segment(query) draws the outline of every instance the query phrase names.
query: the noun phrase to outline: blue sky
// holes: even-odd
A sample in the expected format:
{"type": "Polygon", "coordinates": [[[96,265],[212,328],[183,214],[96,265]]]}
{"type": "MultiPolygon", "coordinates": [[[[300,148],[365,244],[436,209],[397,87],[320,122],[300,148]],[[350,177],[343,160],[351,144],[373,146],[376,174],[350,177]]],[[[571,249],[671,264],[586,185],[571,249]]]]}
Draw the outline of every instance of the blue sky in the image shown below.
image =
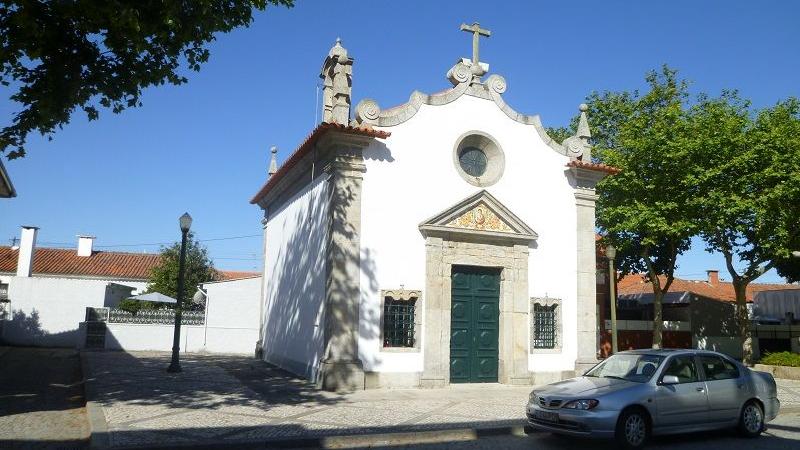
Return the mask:
{"type": "MultiPolygon", "coordinates": [[[[565,125],[585,96],[593,90],[618,90],[642,87],[644,72],[667,63],[693,82],[693,89],[714,94],[725,88],[737,88],[758,107],[769,106],[788,96],[800,96],[800,3],[723,1],[618,2],[336,1],[300,0],[293,10],[275,8],[258,14],[252,27],[217,37],[210,61],[184,85],[149,88],[143,96],[144,106],[116,115],[104,110],[99,121],[89,123],[80,113],[50,141],[32,135],[26,158],[4,162],[18,192],[17,198],[0,202],[0,243],[19,235],[19,224],[40,226],[39,244],[75,245],[77,233],[96,234],[98,247],[132,251],[156,251],[159,245],[143,245],[179,239],[178,217],[186,210],[195,218],[193,228],[200,239],[257,236],[206,242],[218,268],[252,270],[260,267],[260,210],[248,202],[265,180],[270,146],[277,144],[282,161],[314,127],[319,66],[338,35],[354,59],[353,103],[370,96],[384,108],[405,102],[414,89],[433,93],[449,86],[444,74],[458,58],[471,56],[471,38],[457,27],[477,20],[494,34],[481,42],[481,59],[509,82],[504,99],[518,111],[540,115],[545,126],[565,125]]],[[[687,278],[703,278],[705,269],[718,268],[727,279],[721,256],[705,254],[700,243],[680,261],[679,274],[687,278]]],[[[0,121],[7,124],[18,107],[7,100],[8,92],[0,90],[0,121]]],[[[780,281],[773,272],[758,281],[780,281]]]]}

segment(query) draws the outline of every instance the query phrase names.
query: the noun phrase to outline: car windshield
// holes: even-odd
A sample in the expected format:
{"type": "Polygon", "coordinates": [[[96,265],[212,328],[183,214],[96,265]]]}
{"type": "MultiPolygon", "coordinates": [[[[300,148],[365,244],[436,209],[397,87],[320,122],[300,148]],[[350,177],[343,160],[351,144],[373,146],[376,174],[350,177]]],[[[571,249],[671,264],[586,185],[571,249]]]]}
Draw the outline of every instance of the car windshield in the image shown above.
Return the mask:
{"type": "Polygon", "coordinates": [[[645,354],[617,354],[610,357],[587,372],[584,376],[593,377],[620,379],[640,383],[644,383],[650,380],[664,360],[664,356],[645,354]]]}

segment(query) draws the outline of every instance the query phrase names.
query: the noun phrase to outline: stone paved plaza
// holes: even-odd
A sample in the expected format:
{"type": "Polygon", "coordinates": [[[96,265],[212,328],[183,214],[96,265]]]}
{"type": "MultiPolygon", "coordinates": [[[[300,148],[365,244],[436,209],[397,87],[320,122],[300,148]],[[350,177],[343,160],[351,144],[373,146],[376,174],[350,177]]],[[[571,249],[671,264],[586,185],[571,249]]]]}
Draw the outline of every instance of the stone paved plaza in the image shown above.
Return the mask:
{"type": "Polygon", "coordinates": [[[467,386],[430,390],[371,390],[342,394],[319,391],[304,381],[252,358],[190,355],[182,358],[183,373],[169,374],[164,371],[169,364],[169,355],[161,353],[85,352],[89,383],[87,390],[88,399],[100,405],[108,427],[108,444],[115,447],[180,444],[214,441],[266,440],[375,433],[524,425],[524,407],[530,388],[495,385],[467,386]]]}
{"type": "MultiPolygon", "coordinates": [[[[90,352],[84,354],[88,379],[87,398],[101,407],[108,429],[106,445],[117,447],[185,444],[219,442],[265,441],[315,437],[453,429],[519,426],[524,425],[524,407],[530,388],[496,385],[458,386],[442,389],[411,390],[407,389],[362,391],[346,394],[338,394],[316,390],[306,382],[262,362],[245,357],[189,355],[182,358],[183,373],[170,375],[164,371],[169,364],[169,354],[159,353],[90,352]]],[[[783,413],[800,412],[800,381],[778,380],[783,413]]]]}

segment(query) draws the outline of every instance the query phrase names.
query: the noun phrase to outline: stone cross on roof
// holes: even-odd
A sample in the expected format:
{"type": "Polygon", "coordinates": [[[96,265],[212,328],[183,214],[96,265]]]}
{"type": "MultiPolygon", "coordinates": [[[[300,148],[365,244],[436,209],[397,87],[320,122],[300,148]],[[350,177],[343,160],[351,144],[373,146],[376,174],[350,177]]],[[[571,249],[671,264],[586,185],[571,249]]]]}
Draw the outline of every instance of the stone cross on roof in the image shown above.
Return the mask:
{"type": "Polygon", "coordinates": [[[460,30],[473,33],[473,46],[472,63],[474,67],[479,67],[480,63],[479,58],[479,36],[491,37],[491,32],[492,31],[480,28],[479,22],[474,22],[471,26],[461,23],[460,30]]]}

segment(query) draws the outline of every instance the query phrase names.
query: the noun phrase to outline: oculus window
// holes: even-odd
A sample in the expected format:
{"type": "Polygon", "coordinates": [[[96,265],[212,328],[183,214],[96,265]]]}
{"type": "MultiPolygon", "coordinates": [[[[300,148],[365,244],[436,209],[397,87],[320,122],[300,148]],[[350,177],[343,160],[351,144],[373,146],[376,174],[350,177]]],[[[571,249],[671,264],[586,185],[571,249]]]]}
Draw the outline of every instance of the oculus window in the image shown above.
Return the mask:
{"type": "Polygon", "coordinates": [[[468,183],[479,187],[493,186],[502,177],[505,166],[505,160],[503,151],[495,139],[486,133],[478,131],[471,131],[464,134],[457,139],[453,152],[453,163],[458,174],[468,183]]]}
{"type": "Polygon", "coordinates": [[[466,147],[461,150],[459,157],[459,163],[464,172],[472,176],[479,177],[486,172],[487,164],[487,158],[485,154],[481,149],[474,147],[466,147]]]}

